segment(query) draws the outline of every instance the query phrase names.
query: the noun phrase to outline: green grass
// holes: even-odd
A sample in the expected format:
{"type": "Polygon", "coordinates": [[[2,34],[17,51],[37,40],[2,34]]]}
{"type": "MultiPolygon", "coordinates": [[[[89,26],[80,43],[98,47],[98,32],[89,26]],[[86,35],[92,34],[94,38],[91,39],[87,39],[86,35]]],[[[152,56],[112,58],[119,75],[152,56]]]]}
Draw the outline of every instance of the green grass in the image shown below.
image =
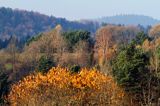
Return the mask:
{"type": "Polygon", "coordinates": [[[5,66],[6,71],[7,70],[11,70],[13,67],[11,63],[6,63],[5,66]]]}

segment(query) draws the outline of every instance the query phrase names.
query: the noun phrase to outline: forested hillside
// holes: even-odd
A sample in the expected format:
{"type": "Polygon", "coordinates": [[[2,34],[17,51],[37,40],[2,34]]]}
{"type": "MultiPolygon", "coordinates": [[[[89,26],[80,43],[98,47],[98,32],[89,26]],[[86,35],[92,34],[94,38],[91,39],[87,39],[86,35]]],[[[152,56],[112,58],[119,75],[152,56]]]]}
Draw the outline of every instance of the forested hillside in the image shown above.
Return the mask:
{"type": "Polygon", "coordinates": [[[31,12],[23,10],[17,10],[19,9],[14,10],[7,8],[2,7],[1,9],[0,7],[0,43],[1,47],[2,47],[6,46],[9,41],[11,36],[15,36],[19,39],[21,43],[23,43],[29,38],[42,32],[48,31],[55,27],[56,25],[60,24],[63,28],[65,30],[87,30],[91,32],[95,32],[98,26],[95,22],[89,21],[82,23],[74,21],[69,21],[64,18],[57,18],[53,16],[49,16],[45,15],[35,12],[31,12]]]}
{"type": "Polygon", "coordinates": [[[14,10],[10,8],[6,8],[2,7],[0,9],[0,48],[6,48],[9,43],[11,39],[11,36],[15,36],[19,39],[17,40],[18,44],[16,44],[20,46],[24,45],[27,40],[36,35],[42,32],[44,32],[48,31],[52,29],[57,25],[61,25],[62,26],[64,31],[77,30],[84,30],[88,31],[92,33],[95,33],[98,28],[99,28],[102,23],[102,25],[109,24],[130,25],[135,25],[135,26],[139,25],[140,29],[141,27],[143,31],[147,32],[151,25],[158,23],[159,21],[154,19],[150,17],[134,15],[115,16],[111,17],[102,18],[97,20],[91,21],[92,20],[73,21],[68,21],[67,19],[63,18],[59,18],[52,16],[48,16],[37,12],[21,10],[17,9],[14,10]]]}

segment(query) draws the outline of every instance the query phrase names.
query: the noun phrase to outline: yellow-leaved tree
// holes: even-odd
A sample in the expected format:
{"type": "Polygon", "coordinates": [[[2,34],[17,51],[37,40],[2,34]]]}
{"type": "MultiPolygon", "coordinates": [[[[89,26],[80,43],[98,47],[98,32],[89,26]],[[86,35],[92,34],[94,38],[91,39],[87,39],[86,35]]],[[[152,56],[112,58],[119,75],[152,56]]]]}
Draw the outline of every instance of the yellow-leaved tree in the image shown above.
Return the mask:
{"type": "Polygon", "coordinates": [[[125,93],[122,89],[118,87],[111,76],[107,76],[103,74],[95,69],[83,69],[78,73],[70,73],[69,69],[63,68],[58,67],[56,68],[52,68],[48,73],[44,74],[39,73],[27,76],[24,79],[13,85],[12,84],[11,90],[8,96],[8,100],[12,106],[53,106],[57,105],[62,106],[81,106],[88,105],[115,106],[119,106],[123,105],[125,93]]]}

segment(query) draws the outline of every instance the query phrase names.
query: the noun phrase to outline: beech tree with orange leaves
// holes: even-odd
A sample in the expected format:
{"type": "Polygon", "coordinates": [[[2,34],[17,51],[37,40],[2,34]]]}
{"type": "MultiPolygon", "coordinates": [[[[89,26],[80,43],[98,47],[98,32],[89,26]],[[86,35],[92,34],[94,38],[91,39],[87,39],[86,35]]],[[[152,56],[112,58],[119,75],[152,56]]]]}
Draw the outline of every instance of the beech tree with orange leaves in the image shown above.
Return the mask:
{"type": "Polygon", "coordinates": [[[100,105],[107,106],[105,105],[114,106],[120,106],[124,104],[124,98],[125,94],[122,89],[118,87],[111,76],[107,76],[94,69],[82,69],[79,73],[75,74],[71,74],[69,70],[65,68],[64,68],[56,67],[58,68],[53,68],[46,74],[37,73],[37,74],[30,75],[26,77],[22,80],[15,84],[11,87],[11,90],[8,96],[8,99],[11,105],[12,106],[17,106],[32,105],[37,106],[64,105],[68,105],[72,106],[79,105],[100,105]]]}

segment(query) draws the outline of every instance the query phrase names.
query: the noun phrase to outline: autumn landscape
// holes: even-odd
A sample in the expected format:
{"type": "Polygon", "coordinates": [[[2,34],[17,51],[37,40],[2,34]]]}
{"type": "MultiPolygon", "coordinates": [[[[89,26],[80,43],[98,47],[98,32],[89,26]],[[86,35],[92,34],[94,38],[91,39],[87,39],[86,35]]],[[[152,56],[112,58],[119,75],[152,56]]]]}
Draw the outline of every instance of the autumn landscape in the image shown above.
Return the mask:
{"type": "Polygon", "coordinates": [[[141,0],[140,2],[123,0],[121,2],[114,0],[114,2],[107,2],[103,0],[101,2],[95,1],[72,1],[74,0],[60,2],[55,0],[41,1],[36,0],[34,1],[30,0],[22,2],[21,0],[12,1],[8,0],[4,1],[0,1],[0,106],[160,106],[160,18],[158,13],[153,6],[159,4],[158,0],[153,0],[153,2],[141,0]],[[150,4],[150,9],[146,7],[150,4]],[[51,10],[55,10],[52,14],[51,10]]]}

